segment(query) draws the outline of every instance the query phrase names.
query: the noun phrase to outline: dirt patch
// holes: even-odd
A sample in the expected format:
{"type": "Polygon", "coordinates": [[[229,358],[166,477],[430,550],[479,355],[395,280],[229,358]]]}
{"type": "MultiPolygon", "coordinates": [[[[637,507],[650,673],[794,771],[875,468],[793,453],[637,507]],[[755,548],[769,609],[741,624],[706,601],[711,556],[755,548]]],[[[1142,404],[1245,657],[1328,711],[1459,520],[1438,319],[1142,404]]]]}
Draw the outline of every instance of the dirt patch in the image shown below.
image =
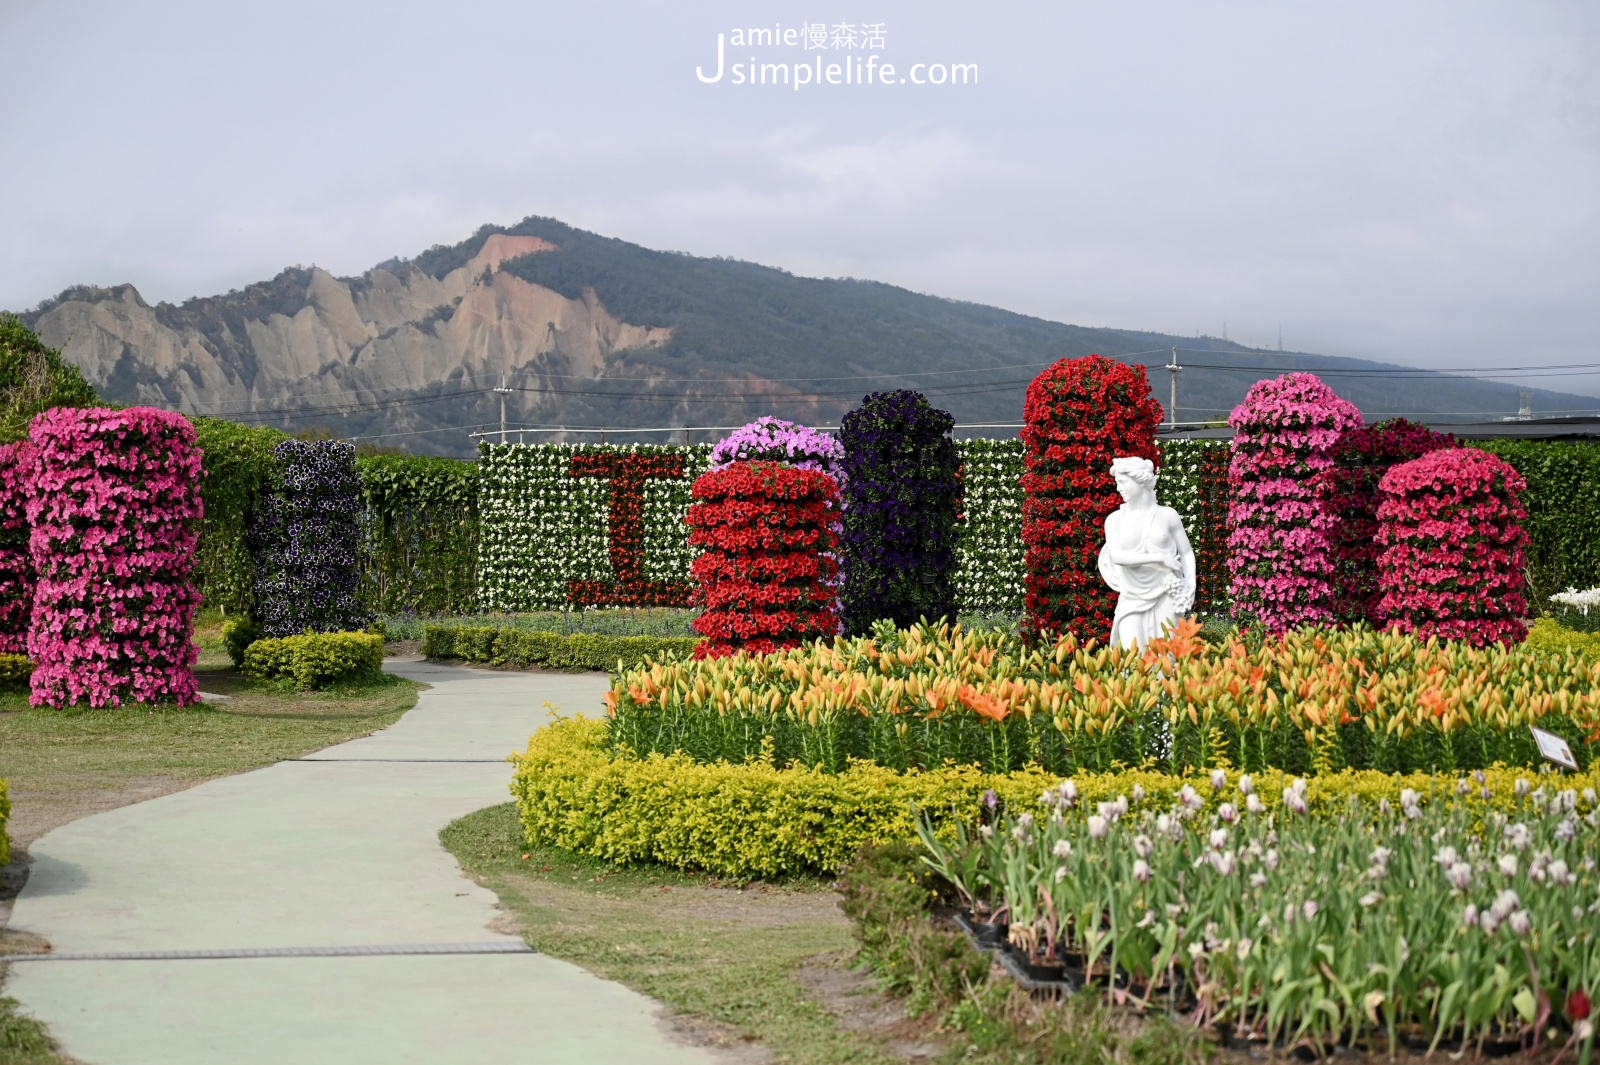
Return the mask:
{"type": "Polygon", "coordinates": [[[775,1060],[772,1051],[756,1037],[743,1033],[731,1026],[703,1016],[674,1013],[669,1011],[663,1013],[658,1022],[660,1027],[676,1042],[710,1051],[715,1059],[728,1065],[765,1065],[775,1060]]]}
{"type": "Polygon", "coordinates": [[[850,967],[851,955],[847,952],[836,952],[807,959],[794,971],[796,980],[816,1002],[836,1017],[842,1027],[877,1040],[886,1052],[901,1061],[917,1065],[938,1060],[948,1055],[952,1042],[938,1036],[927,1019],[907,1017],[903,1001],[884,994],[869,974],[850,967]]]}

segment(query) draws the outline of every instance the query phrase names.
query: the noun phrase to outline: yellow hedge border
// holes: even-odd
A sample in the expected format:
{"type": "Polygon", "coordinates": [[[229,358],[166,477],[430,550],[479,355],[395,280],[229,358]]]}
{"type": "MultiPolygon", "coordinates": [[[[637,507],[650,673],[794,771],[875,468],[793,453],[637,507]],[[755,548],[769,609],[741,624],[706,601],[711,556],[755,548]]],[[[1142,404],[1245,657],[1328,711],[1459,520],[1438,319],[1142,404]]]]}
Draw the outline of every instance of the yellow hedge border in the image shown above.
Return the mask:
{"type": "MultiPolygon", "coordinates": [[[[565,719],[538,730],[524,752],[510,756],[516,768],[512,786],[528,843],[557,846],[621,864],[652,862],[734,878],[775,877],[834,872],[865,844],[913,839],[912,804],[943,818],[976,819],[985,790],[992,789],[1013,809],[1037,809],[1040,793],[1060,779],[1035,768],[997,776],[966,765],[903,774],[862,761],[835,775],[804,767],[780,768],[767,762],[702,764],[682,754],[637,758],[608,751],[603,720],[565,719]]],[[[1348,796],[1397,803],[1402,789],[1416,789],[1422,796],[1455,794],[1457,779],[1423,774],[1401,776],[1369,771],[1348,771],[1309,779],[1307,795],[1312,812],[1333,817],[1345,812],[1348,796]]],[[[1129,794],[1139,785],[1164,809],[1187,783],[1213,807],[1227,800],[1241,806],[1237,773],[1228,771],[1224,790],[1214,790],[1209,775],[1187,778],[1140,770],[1075,777],[1083,808],[1129,794]]],[[[1514,807],[1516,778],[1527,778],[1535,788],[1600,788],[1600,771],[1556,776],[1498,767],[1485,773],[1494,806],[1514,807]]],[[[1254,775],[1255,788],[1269,808],[1277,808],[1292,777],[1273,771],[1254,775]]],[[[1477,781],[1469,779],[1474,790],[1468,801],[1479,804],[1477,781]]]]}
{"type": "Polygon", "coordinates": [[[1554,619],[1541,618],[1534,621],[1526,641],[1526,647],[1540,652],[1557,655],[1571,653],[1588,662],[1600,661],[1600,632],[1580,632],[1560,626],[1554,619]]]}

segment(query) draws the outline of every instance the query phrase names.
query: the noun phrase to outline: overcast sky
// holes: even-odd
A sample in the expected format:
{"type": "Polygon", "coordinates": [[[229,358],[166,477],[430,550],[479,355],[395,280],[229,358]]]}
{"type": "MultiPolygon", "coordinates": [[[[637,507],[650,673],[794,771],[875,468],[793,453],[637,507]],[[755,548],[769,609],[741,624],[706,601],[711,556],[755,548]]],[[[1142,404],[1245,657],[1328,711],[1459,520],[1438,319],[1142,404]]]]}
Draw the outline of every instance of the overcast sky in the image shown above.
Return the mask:
{"type": "MultiPolygon", "coordinates": [[[[73,283],[134,283],[151,302],[215,293],[311,262],[343,275],[467,236],[477,225],[539,214],[653,247],[750,259],[807,274],[866,277],[1078,324],[1222,334],[1249,344],[1286,347],[1441,367],[1600,363],[1600,6],[1592,2],[1131,1],[994,5],[896,0],[801,0],[734,4],[297,2],[0,0],[0,235],[0,307],[27,308],[73,283]],[[892,63],[890,84],[736,85],[733,63],[766,64],[892,63]],[[735,29],[829,25],[828,47],[731,45],[735,29]],[[934,64],[977,64],[977,85],[913,85],[938,74],[934,64]],[[716,74],[718,33],[727,39],[722,80],[716,74]]],[[[1600,395],[1600,375],[1528,382],[1600,395]]]]}

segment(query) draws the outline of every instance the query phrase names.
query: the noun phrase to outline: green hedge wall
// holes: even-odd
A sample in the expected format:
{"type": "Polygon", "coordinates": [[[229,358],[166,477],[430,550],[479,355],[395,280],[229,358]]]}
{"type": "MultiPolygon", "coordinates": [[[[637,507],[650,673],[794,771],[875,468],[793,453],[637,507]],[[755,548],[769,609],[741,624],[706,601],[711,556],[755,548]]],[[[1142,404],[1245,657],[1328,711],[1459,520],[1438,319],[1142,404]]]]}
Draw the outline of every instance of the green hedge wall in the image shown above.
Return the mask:
{"type": "Polygon", "coordinates": [[[1600,586],[1600,444],[1571,441],[1492,440],[1467,442],[1470,446],[1491,452],[1505,460],[1521,473],[1529,485],[1522,499],[1529,513],[1525,526],[1532,542],[1527,552],[1531,607],[1535,614],[1549,607],[1548,596],[1571,586],[1582,589],[1600,586]]]}
{"type": "Polygon", "coordinates": [[[380,456],[358,459],[364,502],[363,530],[365,551],[360,596],[368,608],[380,614],[413,613],[427,615],[474,613],[477,609],[478,521],[478,465],[442,457],[380,456]]]}
{"type": "Polygon", "coordinates": [[[254,564],[244,540],[250,514],[274,465],[273,449],[290,437],[277,429],[250,427],[217,418],[193,417],[205,478],[201,488],[204,514],[195,561],[196,584],[204,597],[204,605],[221,607],[226,614],[245,613],[253,603],[254,564]]]}

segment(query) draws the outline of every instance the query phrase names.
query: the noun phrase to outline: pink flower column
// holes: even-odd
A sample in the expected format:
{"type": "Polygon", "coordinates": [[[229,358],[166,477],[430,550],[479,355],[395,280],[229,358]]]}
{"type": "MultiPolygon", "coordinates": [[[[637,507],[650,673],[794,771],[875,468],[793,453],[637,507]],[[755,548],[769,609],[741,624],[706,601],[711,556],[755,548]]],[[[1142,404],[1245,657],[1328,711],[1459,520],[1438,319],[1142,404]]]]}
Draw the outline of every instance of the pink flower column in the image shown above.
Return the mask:
{"type": "Polygon", "coordinates": [[[35,417],[29,433],[37,455],[27,505],[32,563],[38,575],[27,648],[34,662],[31,703],[59,707],[85,702],[92,706],[119,706],[129,702],[195,703],[193,616],[200,598],[191,578],[201,512],[201,459],[192,425],[182,415],[145,407],[122,410],[55,408],[35,417]]]}
{"type": "Polygon", "coordinates": [[[1518,495],[1527,485],[1521,474],[1500,458],[1473,448],[1438,450],[1390,469],[1380,481],[1379,530],[1379,611],[1390,629],[1468,641],[1480,647],[1492,642],[1515,644],[1526,637],[1525,549],[1529,541],[1522,525],[1527,513],[1518,495]]]}
{"type": "Polygon", "coordinates": [[[1229,474],[1230,487],[1228,556],[1234,617],[1242,621],[1258,621],[1272,631],[1332,621],[1335,615],[1334,560],[1328,534],[1337,520],[1318,491],[1319,475],[1334,464],[1330,454],[1344,432],[1364,424],[1359,410],[1310,373],[1293,373],[1255,384],[1228,420],[1235,430],[1229,474]]]}

